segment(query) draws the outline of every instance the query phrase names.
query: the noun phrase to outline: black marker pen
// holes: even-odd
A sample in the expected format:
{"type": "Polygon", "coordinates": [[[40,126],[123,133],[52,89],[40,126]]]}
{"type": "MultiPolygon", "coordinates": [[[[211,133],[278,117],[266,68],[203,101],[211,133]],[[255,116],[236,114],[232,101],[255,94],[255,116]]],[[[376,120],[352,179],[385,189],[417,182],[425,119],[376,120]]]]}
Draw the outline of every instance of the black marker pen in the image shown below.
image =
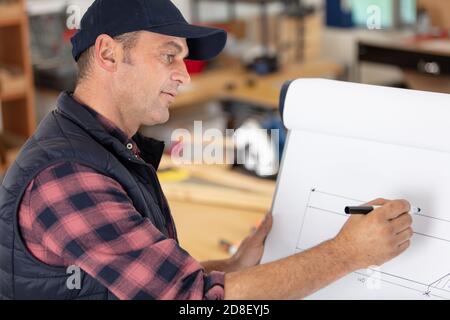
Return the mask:
{"type": "MultiPolygon", "coordinates": [[[[376,209],[377,208],[382,207],[380,206],[347,206],[346,208],[345,206],[344,212],[347,214],[367,214],[376,209]]],[[[422,211],[421,208],[415,207],[411,207],[410,212],[410,213],[414,214],[418,214],[422,211]]]]}

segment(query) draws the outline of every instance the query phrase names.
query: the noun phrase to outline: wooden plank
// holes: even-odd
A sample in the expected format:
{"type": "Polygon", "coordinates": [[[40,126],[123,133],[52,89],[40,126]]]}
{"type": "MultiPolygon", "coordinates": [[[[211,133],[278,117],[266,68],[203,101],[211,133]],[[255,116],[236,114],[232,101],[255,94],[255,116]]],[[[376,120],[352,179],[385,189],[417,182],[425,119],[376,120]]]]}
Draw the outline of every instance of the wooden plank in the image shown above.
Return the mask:
{"type": "Polygon", "coordinates": [[[0,27],[18,25],[20,25],[22,21],[22,8],[20,3],[14,3],[10,4],[0,4],[0,27]]]}
{"type": "Polygon", "coordinates": [[[267,180],[242,174],[234,171],[221,169],[217,167],[201,166],[191,166],[187,168],[191,173],[192,176],[210,182],[220,184],[224,186],[244,191],[264,194],[272,198],[276,186],[276,182],[272,180],[267,180]]]}
{"type": "Polygon", "coordinates": [[[4,92],[0,93],[0,100],[2,103],[11,102],[17,100],[25,99],[27,93],[24,91],[20,91],[22,92],[4,92]]]}
{"type": "Polygon", "coordinates": [[[27,93],[27,80],[24,74],[18,73],[20,74],[15,74],[11,73],[7,70],[3,70],[0,66],[0,100],[5,102],[25,98],[27,93]]]}
{"type": "MultiPolygon", "coordinates": [[[[7,27],[18,26],[21,24],[22,20],[20,17],[10,17],[8,18],[4,18],[0,19],[0,28],[7,27]]],[[[0,9],[1,11],[1,7],[0,9]]]]}
{"type": "Polygon", "coordinates": [[[263,194],[252,193],[225,187],[216,186],[209,184],[202,184],[191,182],[175,182],[163,183],[162,181],[161,185],[166,197],[170,200],[182,201],[192,203],[197,203],[217,206],[262,212],[266,212],[270,209],[272,201],[272,196],[263,194]]]}

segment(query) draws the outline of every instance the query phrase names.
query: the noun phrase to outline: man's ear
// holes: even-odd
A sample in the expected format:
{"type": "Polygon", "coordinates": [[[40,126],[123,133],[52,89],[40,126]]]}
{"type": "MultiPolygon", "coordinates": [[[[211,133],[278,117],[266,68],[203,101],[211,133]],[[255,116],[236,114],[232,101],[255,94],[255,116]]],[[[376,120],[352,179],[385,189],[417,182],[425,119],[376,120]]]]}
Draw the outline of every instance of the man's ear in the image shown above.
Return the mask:
{"type": "Polygon", "coordinates": [[[118,56],[120,54],[118,51],[119,47],[114,39],[108,35],[104,34],[98,36],[96,40],[94,49],[95,59],[96,63],[104,70],[109,72],[113,72],[117,70],[117,62],[119,61],[118,56]]]}

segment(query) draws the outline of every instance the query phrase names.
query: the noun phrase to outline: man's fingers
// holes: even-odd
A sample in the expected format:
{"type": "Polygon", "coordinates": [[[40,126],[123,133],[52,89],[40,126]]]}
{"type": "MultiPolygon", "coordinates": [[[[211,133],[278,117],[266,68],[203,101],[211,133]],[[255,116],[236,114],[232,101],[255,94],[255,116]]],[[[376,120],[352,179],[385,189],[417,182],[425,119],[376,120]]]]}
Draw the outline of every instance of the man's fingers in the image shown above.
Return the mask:
{"type": "Polygon", "coordinates": [[[413,220],[411,215],[409,213],[405,213],[390,221],[392,222],[389,223],[391,223],[395,233],[399,233],[403,231],[411,226],[413,220]]]}
{"type": "Polygon", "coordinates": [[[413,235],[413,229],[411,228],[407,228],[407,229],[403,231],[398,234],[397,233],[396,240],[397,244],[398,242],[398,246],[400,246],[407,241],[411,240],[410,239],[413,235]]]}
{"type": "Polygon", "coordinates": [[[257,236],[262,238],[263,239],[265,238],[271,229],[273,220],[272,214],[270,213],[269,212],[261,223],[256,232],[256,234],[257,236]]]}
{"type": "Polygon", "coordinates": [[[363,206],[370,206],[379,205],[381,206],[387,203],[389,200],[382,198],[379,198],[375,199],[362,205],[363,206]]]}
{"type": "Polygon", "coordinates": [[[403,252],[407,249],[409,248],[411,242],[412,241],[408,240],[404,242],[398,246],[398,252],[399,254],[403,252]]]}
{"type": "Polygon", "coordinates": [[[410,206],[409,202],[407,200],[399,199],[401,200],[396,200],[390,201],[382,207],[386,209],[385,213],[387,218],[390,219],[394,219],[403,214],[409,212],[411,207],[410,206]]]}
{"type": "Polygon", "coordinates": [[[272,214],[270,213],[268,214],[267,214],[261,225],[260,229],[263,233],[267,233],[271,228],[273,220],[272,214]]]}
{"type": "Polygon", "coordinates": [[[410,211],[410,205],[408,201],[404,200],[392,200],[394,201],[389,201],[384,205],[380,208],[377,210],[381,210],[383,212],[384,216],[387,220],[391,220],[396,218],[401,215],[410,211]]]}

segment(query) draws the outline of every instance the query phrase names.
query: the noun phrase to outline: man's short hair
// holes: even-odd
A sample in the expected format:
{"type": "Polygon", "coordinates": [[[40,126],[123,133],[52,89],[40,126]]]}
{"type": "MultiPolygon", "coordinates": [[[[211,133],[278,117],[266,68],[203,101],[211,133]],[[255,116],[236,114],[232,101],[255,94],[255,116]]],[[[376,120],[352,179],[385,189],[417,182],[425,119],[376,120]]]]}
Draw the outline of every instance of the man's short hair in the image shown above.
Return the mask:
{"type": "MultiPolygon", "coordinates": [[[[77,62],[78,69],[78,73],[77,84],[87,77],[91,71],[92,64],[94,56],[94,46],[92,46],[81,54],[77,62]]],[[[136,46],[138,38],[139,31],[134,32],[126,33],[112,38],[123,46],[124,52],[124,58],[123,62],[126,63],[131,64],[130,51],[136,46]]]]}

